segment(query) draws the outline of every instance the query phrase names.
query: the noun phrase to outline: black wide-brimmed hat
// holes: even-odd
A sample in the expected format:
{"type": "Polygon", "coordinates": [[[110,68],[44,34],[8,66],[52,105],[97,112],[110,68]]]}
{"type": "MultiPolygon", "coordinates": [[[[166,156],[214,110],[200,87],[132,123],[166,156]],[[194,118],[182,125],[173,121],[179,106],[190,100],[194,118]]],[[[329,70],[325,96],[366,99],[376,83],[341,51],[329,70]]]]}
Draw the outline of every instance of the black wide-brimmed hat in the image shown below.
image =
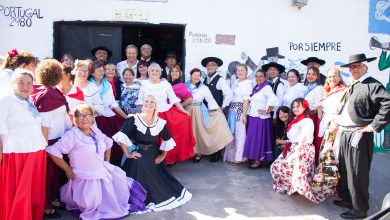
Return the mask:
{"type": "Polygon", "coordinates": [[[366,58],[366,55],[364,54],[356,54],[349,56],[349,63],[342,65],[340,66],[343,67],[349,67],[349,65],[356,63],[366,62],[370,62],[376,59],[376,57],[366,58]]]}
{"type": "Polygon", "coordinates": [[[166,54],[165,59],[170,58],[174,58],[178,61],[179,61],[179,57],[178,59],[177,55],[175,51],[168,51],[166,54]]]}
{"type": "Polygon", "coordinates": [[[281,73],[285,71],[285,67],[282,65],[275,62],[271,62],[262,66],[263,71],[267,72],[270,67],[276,67],[279,71],[281,73]]]}
{"type": "Polygon", "coordinates": [[[284,56],[279,54],[279,49],[278,47],[274,47],[272,48],[266,48],[266,56],[264,56],[260,59],[262,60],[266,60],[270,57],[277,57],[282,59],[285,58],[284,56]]]}
{"type": "Polygon", "coordinates": [[[92,54],[94,58],[96,53],[98,50],[103,50],[107,52],[107,54],[109,59],[112,55],[112,51],[107,48],[104,46],[99,46],[97,47],[96,47],[91,50],[91,54],[92,54]]]}
{"type": "Polygon", "coordinates": [[[206,67],[207,63],[211,61],[216,63],[218,66],[219,67],[223,65],[223,61],[220,59],[216,57],[208,57],[204,58],[201,62],[202,66],[206,67]]]}
{"type": "Polygon", "coordinates": [[[323,60],[316,57],[310,57],[305,60],[302,60],[301,63],[306,66],[308,66],[306,65],[310,62],[314,62],[319,64],[320,65],[324,65],[326,62],[323,60]]]}

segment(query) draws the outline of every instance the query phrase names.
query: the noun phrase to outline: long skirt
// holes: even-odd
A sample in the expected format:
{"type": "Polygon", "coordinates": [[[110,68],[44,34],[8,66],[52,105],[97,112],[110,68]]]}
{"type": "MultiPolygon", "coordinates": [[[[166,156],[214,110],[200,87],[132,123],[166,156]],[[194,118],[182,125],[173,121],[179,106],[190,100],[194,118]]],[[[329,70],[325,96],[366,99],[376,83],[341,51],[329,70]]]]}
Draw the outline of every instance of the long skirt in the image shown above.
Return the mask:
{"type": "Polygon", "coordinates": [[[210,111],[206,114],[209,114],[209,120],[206,126],[204,123],[202,113],[200,106],[189,106],[188,109],[191,115],[193,130],[196,142],[195,153],[203,155],[210,155],[222,149],[234,139],[229,129],[227,122],[223,113],[216,111],[210,111]]]}
{"type": "Polygon", "coordinates": [[[319,202],[312,192],[310,184],[312,180],[312,175],[314,168],[314,158],[315,150],[313,145],[309,144],[299,147],[295,144],[293,144],[290,151],[288,151],[286,155],[281,154],[274,162],[271,166],[270,171],[273,178],[273,188],[276,192],[281,193],[287,193],[288,196],[296,192],[304,196],[308,199],[316,203],[319,202]]]}
{"type": "MultiPolygon", "coordinates": [[[[111,137],[117,133],[120,129],[125,120],[124,118],[118,115],[114,115],[116,116],[108,117],[100,116],[96,117],[96,120],[97,126],[102,132],[104,134],[109,137],[111,137]]],[[[111,155],[110,162],[115,165],[119,165],[123,154],[122,148],[115,142],[114,142],[112,147],[111,150],[111,155]]]]}
{"type": "Polygon", "coordinates": [[[322,140],[321,149],[319,155],[319,163],[317,167],[311,184],[313,192],[316,196],[317,200],[321,202],[331,195],[337,195],[337,189],[336,189],[340,175],[339,176],[338,162],[335,157],[334,150],[333,146],[336,138],[336,134],[331,134],[327,129],[324,136],[322,140]]]}
{"type": "Polygon", "coordinates": [[[42,220],[45,203],[46,157],[46,150],[40,150],[40,151],[28,153],[2,153],[3,157],[0,166],[0,219],[5,220],[11,219],[24,220],[42,220]]]}
{"type": "Polygon", "coordinates": [[[245,162],[247,159],[243,156],[244,146],[246,138],[246,125],[243,124],[241,118],[242,113],[238,113],[240,112],[236,109],[242,107],[242,103],[238,103],[234,105],[230,105],[228,116],[229,126],[234,136],[234,137],[233,141],[228,144],[225,149],[223,160],[235,163],[245,162]]]}
{"type": "MultiPolygon", "coordinates": [[[[68,179],[65,173],[61,168],[56,165],[50,157],[49,157],[44,158],[47,160],[46,165],[46,192],[45,205],[45,209],[52,209],[53,207],[53,202],[59,200],[60,199],[59,192],[60,187],[66,183],[68,179]]],[[[49,140],[48,143],[49,146],[54,144],[55,143],[60,139],[58,137],[57,139],[49,140]]],[[[64,156],[64,160],[67,160],[67,156],[65,154],[64,156]]]]}
{"type": "Polygon", "coordinates": [[[66,204],[66,208],[76,214],[77,213],[81,219],[85,220],[108,219],[117,219],[125,216],[132,212],[146,211],[146,208],[144,202],[147,193],[143,187],[136,181],[126,176],[125,172],[119,168],[106,162],[105,165],[110,176],[103,179],[82,179],[78,178],[71,180],[60,189],[61,196],[61,200],[66,204]]]}
{"type": "Polygon", "coordinates": [[[126,159],[122,167],[128,177],[130,177],[137,181],[144,187],[148,194],[145,200],[146,207],[148,211],[159,211],[172,209],[180,206],[186,203],[192,198],[192,194],[172,175],[168,171],[165,161],[159,164],[155,164],[155,159],[159,153],[159,146],[156,144],[146,150],[141,149],[136,150],[143,156],[137,159],[126,159]]]}
{"type": "Polygon", "coordinates": [[[167,152],[166,159],[167,164],[171,164],[175,162],[179,162],[184,161],[193,157],[194,155],[194,148],[196,144],[192,128],[191,118],[184,113],[180,111],[175,107],[171,107],[168,111],[164,112],[159,112],[158,115],[161,118],[167,121],[166,125],[172,137],[176,144],[175,148],[167,152]]]}
{"type": "Polygon", "coordinates": [[[323,138],[318,136],[319,132],[319,128],[320,126],[321,120],[318,116],[317,112],[315,113],[310,115],[310,117],[313,121],[314,125],[314,137],[313,144],[315,147],[315,164],[318,164],[319,153],[320,151],[322,139],[323,138]]]}
{"type": "Polygon", "coordinates": [[[243,156],[251,160],[266,161],[273,161],[273,137],[272,130],[273,132],[272,123],[272,118],[262,119],[258,117],[254,117],[248,116],[248,123],[246,140],[245,140],[243,156]]]}

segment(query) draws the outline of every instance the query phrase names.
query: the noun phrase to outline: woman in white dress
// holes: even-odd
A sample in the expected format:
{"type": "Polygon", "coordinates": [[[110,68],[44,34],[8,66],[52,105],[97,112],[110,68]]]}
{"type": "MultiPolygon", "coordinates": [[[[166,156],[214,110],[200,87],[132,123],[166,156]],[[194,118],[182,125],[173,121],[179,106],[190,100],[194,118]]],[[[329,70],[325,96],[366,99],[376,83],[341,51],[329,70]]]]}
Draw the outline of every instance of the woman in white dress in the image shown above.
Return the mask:
{"type": "Polygon", "coordinates": [[[322,138],[318,137],[319,127],[320,121],[321,121],[319,116],[318,111],[321,105],[321,101],[324,95],[324,89],[320,82],[320,72],[317,67],[311,66],[307,71],[305,84],[307,88],[304,98],[309,104],[310,112],[310,116],[313,121],[314,125],[314,139],[313,143],[315,147],[316,152],[315,157],[316,165],[318,161],[318,156],[322,138]]]}
{"type": "Polygon", "coordinates": [[[157,63],[152,63],[148,69],[149,79],[142,81],[142,85],[139,92],[137,103],[140,109],[143,104],[144,98],[148,95],[152,95],[156,98],[159,117],[167,121],[167,127],[172,135],[172,137],[176,143],[176,147],[168,152],[166,158],[167,164],[175,164],[173,163],[184,161],[193,157],[194,153],[195,141],[192,129],[191,119],[188,114],[188,112],[184,109],[180,103],[181,101],[175,94],[172,87],[168,81],[160,79],[161,73],[161,68],[157,63]]]}
{"type": "Polygon", "coordinates": [[[283,102],[281,106],[285,106],[291,108],[291,102],[297,98],[303,98],[307,89],[305,85],[301,82],[301,80],[299,72],[295,69],[292,69],[287,72],[287,76],[288,82],[290,86],[291,87],[287,88],[285,93],[283,96],[283,102]]]}
{"type": "Polygon", "coordinates": [[[228,121],[229,126],[231,131],[234,136],[234,140],[227,145],[224,153],[223,160],[235,163],[239,163],[247,160],[243,157],[243,153],[246,136],[246,132],[247,114],[249,106],[249,101],[253,86],[251,81],[247,79],[247,66],[244,64],[238,64],[236,67],[236,71],[238,79],[234,81],[232,87],[233,94],[233,98],[229,106],[228,121]]]}
{"type": "Polygon", "coordinates": [[[186,85],[192,94],[192,101],[190,105],[187,105],[187,109],[191,115],[193,130],[196,142],[194,162],[199,162],[201,159],[201,155],[210,155],[222,149],[234,139],[230,131],[224,115],[212,95],[208,87],[201,83],[201,71],[196,68],[190,71],[191,79],[186,85]],[[208,110],[202,101],[206,100],[208,104],[208,110]]]}

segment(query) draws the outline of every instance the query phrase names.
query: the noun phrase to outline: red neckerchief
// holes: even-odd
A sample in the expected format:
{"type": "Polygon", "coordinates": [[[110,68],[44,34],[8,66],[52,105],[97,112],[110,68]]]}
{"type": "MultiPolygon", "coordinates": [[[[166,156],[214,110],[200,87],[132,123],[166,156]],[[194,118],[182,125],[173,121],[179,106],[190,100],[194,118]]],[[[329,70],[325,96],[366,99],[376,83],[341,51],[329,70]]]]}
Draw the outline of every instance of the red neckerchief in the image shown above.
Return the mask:
{"type": "Polygon", "coordinates": [[[114,96],[115,98],[116,96],[116,88],[115,84],[118,80],[118,78],[114,77],[112,81],[111,81],[107,79],[107,81],[111,84],[114,96]]]}
{"type": "Polygon", "coordinates": [[[344,90],[346,86],[342,84],[341,86],[340,84],[335,87],[331,89],[329,86],[325,91],[325,99],[334,94],[340,92],[344,91],[344,90]]]}
{"type": "MultiPolygon", "coordinates": [[[[295,119],[291,121],[288,125],[286,131],[287,134],[290,129],[291,129],[292,125],[297,123],[302,120],[306,118],[309,118],[309,116],[302,114],[298,116],[294,118],[295,119]]],[[[283,155],[283,160],[286,156],[288,151],[290,151],[292,144],[291,142],[287,142],[285,145],[285,146],[282,153],[283,155]]]]}
{"type": "Polygon", "coordinates": [[[33,91],[31,97],[35,106],[36,106],[39,112],[48,112],[58,108],[64,105],[66,106],[66,109],[68,113],[69,111],[69,107],[65,97],[64,96],[61,91],[57,88],[53,88],[49,86],[45,85],[41,84],[43,85],[34,85],[33,87],[33,91]]]}
{"type": "Polygon", "coordinates": [[[84,95],[82,91],[82,90],[77,87],[75,87],[76,89],[76,93],[69,94],[67,95],[68,97],[82,101],[84,101],[84,95]]]}

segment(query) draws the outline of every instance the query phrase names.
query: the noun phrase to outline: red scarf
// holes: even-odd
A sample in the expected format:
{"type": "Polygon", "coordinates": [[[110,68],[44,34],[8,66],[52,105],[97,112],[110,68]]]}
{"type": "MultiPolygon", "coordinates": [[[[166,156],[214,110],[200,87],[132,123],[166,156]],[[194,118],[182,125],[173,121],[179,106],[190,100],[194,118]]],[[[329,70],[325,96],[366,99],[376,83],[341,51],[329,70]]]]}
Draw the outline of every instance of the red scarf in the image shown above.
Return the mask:
{"type": "Polygon", "coordinates": [[[334,94],[340,92],[344,91],[344,90],[346,86],[342,84],[340,86],[340,84],[336,86],[337,87],[331,88],[329,87],[325,89],[325,96],[324,100],[325,99],[334,94]]]}
{"type": "Polygon", "coordinates": [[[82,89],[81,91],[78,87],[74,87],[76,88],[76,93],[68,94],[68,97],[82,101],[84,101],[84,95],[82,91],[82,89]]]}
{"type": "Polygon", "coordinates": [[[114,96],[115,98],[116,96],[116,88],[115,84],[118,80],[118,78],[114,77],[112,81],[111,81],[107,79],[107,81],[111,84],[114,96]]]}
{"type": "Polygon", "coordinates": [[[33,87],[33,91],[31,97],[35,106],[36,106],[39,112],[48,112],[56,109],[64,105],[66,106],[67,113],[68,111],[69,113],[69,108],[66,99],[62,93],[58,88],[53,88],[49,86],[45,85],[34,85],[33,87]]]}
{"type": "MultiPolygon", "coordinates": [[[[292,126],[292,125],[297,123],[306,118],[309,118],[309,116],[305,115],[302,113],[302,114],[294,118],[295,119],[291,121],[288,125],[286,131],[286,133],[288,133],[292,126]]],[[[282,153],[283,155],[283,159],[284,159],[289,151],[290,151],[292,144],[291,142],[287,142],[285,145],[285,146],[282,153]]]]}

